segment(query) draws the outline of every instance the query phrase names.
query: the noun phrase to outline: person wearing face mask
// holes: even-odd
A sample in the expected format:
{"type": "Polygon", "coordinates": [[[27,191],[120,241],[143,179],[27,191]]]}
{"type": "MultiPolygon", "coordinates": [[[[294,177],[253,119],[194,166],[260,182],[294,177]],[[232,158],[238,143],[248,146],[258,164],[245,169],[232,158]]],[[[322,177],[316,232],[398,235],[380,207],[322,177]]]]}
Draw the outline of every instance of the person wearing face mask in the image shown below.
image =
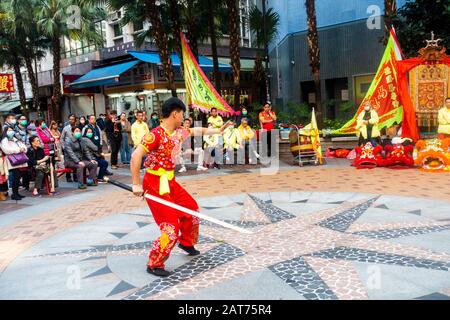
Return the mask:
{"type": "Polygon", "coordinates": [[[16,125],[15,130],[17,133],[17,137],[24,143],[28,146],[29,146],[29,142],[27,132],[27,128],[28,122],[26,116],[22,115],[21,115],[16,125]],[[20,139],[19,137],[20,135],[20,139]]]}
{"type": "Polygon", "coordinates": [[[27,149],[26,145],[15,136],[15,132],[16,133],[12,127],[6,127],[3,132],[1,144],[1,148],[6,156],[8,166],[10,175],[12,174],[13,177],[11,185],[12,189],[12,194],[11,199],[18,201],[22,200],[25,196],[19,195],[19,188],[20,180],[22,176],[22,171],[26,170],[28,166],[26,155],[27,149]],[[14,155],[16,163],[12,163],[10,157],[8,157],[14,155]],[[17,159],[25,160],[22,162],[17,159]]]}
{"type": "Polygon", "coordinates": [[[378,128],[379,117],[376,111],[372,109],[371,103],[368,101],[364,103],[364,108],[362,112],[358,115],[356,128],[358,131],[357,135],[359,138],[359,143],[358,141],[359,146],[364,145],[368,142],[371,142],[372,146],[376,147],[375,146],[380,143],[380,132],[378,128]]]}
{"type": "Polygon", "coordinates": [[[83,130],[84,126],[85,128],[86,122],[86,118],[84,116],[80,116],[78,121],[78,125],[77,126],[81,129],[79,130],[83,130]]]}
{"type": "Polygon", "coordinates": [[[234,151],[236,151],[241,148],[242,148],[242,139],[239,131],[236,127],[235,129],[234,123],[233,121],[229,121],[230,125],[227,127],[223,133],[224,146],[225,150],[225,159],[228,164],[233,158],[234,160],[234,151]]]}
{"type": "Polygon", "coordinates": [[[90,150],[86,147],[85,140],[81,139],[82,137],[81,130],[77,127],[72,127],[72,137],[67,137],[65,143],[65,167],[77,169],[76,170],[78,185],[78,189],[86,189],[86,186],[83,182],[83,176],[84,168],[88,168],[89,174],[87,181],[88,186],[97,186],[97,183],[95,181],[98,164],[90,150]]]}
{"type": "Polygon", "coordinates": [[[42,119],[37,119],[35,122],[37,135],[40,139],[42,143],[45,155],[50,157],[51,164],[53,167],[53,174],[55,185],[54,187],[57,188],[58,186],[58,181],[56,171],[56,165],[55,152],[56,154],[55,139],[51,132],[48,128],[45,121],[42,119]]]}
{"type": "Polygon", "coordinates": [[[42,183],[43,181],[44,175],[49,173],[49,167],[48,163],[51,158],[45,154],[44,150],[40,147],[41,143],[37,136],[30,137],[30,147],[28,148],[27,155],[29,159],[28,163],[29,167],[34,169],[35,175],[34,188],[33,192],[33,196],[38,196],[39,192],[42,187],[42,183]]]}
{"type": "Polygon", "coordinates": [[[98,164],[99,169],[97,178],[98,182],[104,182],[104,175],[110,175],[107,169],[109,164],[105,159],[104,154],[100,151],[102,151],[101,146],[94,143],[93,139],[94,135],[94,131],[89,127],[85,127],[85,133],[82,138],[82,140],[87,148],[93,156],[95,160],[98,164]]]}
{"type": "Polygon", "coordinates": [[[3,127],[3,131],[6,128],[11,127],[14,131],[17,123],[16,117],[15,115],[10,113],[5,116],[5,121],[3,127]]]}
{"type": "MultiPolygon", "coordinates": [[[[151,114],[151,129],[153,129],[159,126],[160,125],[160,121],[157,112],[156,114],[155,112],[151,114]]],[[[144,118],[143,120],[145,122],[146,122],[144,118]]]]}
{"type": "Polygon", "coordinates": [[[252,124],[252,117],[249,115],[248,110],[245,106],[242,106],[242,108],[240,113],[241,114],[236,117],[236,125],[238,128],[241,124],[243,118],[247,119],[247,123],[250,127],[252,124]]]}

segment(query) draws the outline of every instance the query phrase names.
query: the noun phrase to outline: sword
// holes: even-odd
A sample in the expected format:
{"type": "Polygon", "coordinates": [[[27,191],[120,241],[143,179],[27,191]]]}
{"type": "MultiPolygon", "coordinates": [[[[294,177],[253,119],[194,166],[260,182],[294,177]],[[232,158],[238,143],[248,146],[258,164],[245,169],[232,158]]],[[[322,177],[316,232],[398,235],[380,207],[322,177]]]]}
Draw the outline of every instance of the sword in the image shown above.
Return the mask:
{"type": "MultiPolygon", "coordinates": [[[[230,229],[243,233],[248,234],[253,234],[253,232],[225,222],[215,218],[206,215],[196,211],[192,210],[176,204],[155,196],[145,193],[144,196],[146,198],[182,212],[211,222],[224,227],[230,229]]],[[[132,188],[126,184],[107,178],[109,177],[104,177],[104,181],[128,191],[132,193],[132,188]]]]}

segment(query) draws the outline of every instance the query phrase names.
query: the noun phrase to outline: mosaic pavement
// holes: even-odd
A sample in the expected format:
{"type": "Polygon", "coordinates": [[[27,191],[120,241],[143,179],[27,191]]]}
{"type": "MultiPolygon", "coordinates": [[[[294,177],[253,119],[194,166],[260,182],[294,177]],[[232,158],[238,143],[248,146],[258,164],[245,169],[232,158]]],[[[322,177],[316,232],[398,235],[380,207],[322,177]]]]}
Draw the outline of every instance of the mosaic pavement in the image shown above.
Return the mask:
{"type": "Polygon", "coordinates": [[[294,299],[450,299],[450,203],[422,198],[346,192],[261,192],[199,198],[202,212],[252,231],[252,234],[242,234],[202,221],[198,249],[202,251],[201,256],[189,257],[176,247],[166,265],[173,275],[163,279],[147,274],[145,268],[148,252],[159,231],[144,205],[124,206],[121,197],[113,212],[90,221],[73,225],[32,245],[17,256],[0,274],[0,299],[294,299]]]}

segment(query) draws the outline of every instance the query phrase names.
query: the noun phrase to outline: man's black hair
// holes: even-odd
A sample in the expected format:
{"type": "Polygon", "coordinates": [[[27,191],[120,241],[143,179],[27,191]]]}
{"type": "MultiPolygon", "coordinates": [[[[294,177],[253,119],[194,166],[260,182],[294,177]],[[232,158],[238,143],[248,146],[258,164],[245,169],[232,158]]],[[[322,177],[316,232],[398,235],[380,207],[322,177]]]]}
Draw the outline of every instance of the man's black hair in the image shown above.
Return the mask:
{"type": "Polygon", "coordinates": [[[69,114],[68,118],[69,120],[72,116],[73,117],[77,118],[76,115],[72,113],[73,114],[69,114]]]}
{"type": "Polygon", "coordinates": [[[212,108],[211,109],[211,113],[213,110],[217,111],[217,109],[218,108],[214,107],[212,108]]]}
{"type": "MultiPolygon", "coordinates": [[[[79,127],[75,126],[71,127],[72,134],[76,129],[79,129],[79,127]]],[[[80,129],[80,131],[81,131],[81,130],[80,129]]]]}
{"type": "Polygon", "coordinates": [[[162,117],[164,118],[168,118],[173,111],[181,111],[185,112],[186,111],[186,107],[185,105],[180,99],[175,97],[172,97],[167,100],[166,100],[162,106],[162,117]]]}
{"type": "Polygon", "coordinates": [[[32,136],[29,138],[29,142],[30,144],[34,142],[34,140],[39,139],[39,137],[37,136],[32,136]]]}

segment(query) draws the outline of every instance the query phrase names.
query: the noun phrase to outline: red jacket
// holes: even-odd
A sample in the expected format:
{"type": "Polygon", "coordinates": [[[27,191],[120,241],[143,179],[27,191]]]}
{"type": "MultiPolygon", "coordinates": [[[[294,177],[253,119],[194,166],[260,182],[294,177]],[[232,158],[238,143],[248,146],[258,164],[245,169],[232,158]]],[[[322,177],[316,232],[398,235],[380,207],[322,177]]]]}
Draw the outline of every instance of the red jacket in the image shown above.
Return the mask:
{"type": "Polygon", "coordinates": [[[42,143],[44,148],[45,155],[50,155],[50,148],[49,144],[54,144],[55,140],[52,135],[49,129],[47,128],[43,129],[39,127],[37,127],[36,130],[36,132],[42,143]]]}

